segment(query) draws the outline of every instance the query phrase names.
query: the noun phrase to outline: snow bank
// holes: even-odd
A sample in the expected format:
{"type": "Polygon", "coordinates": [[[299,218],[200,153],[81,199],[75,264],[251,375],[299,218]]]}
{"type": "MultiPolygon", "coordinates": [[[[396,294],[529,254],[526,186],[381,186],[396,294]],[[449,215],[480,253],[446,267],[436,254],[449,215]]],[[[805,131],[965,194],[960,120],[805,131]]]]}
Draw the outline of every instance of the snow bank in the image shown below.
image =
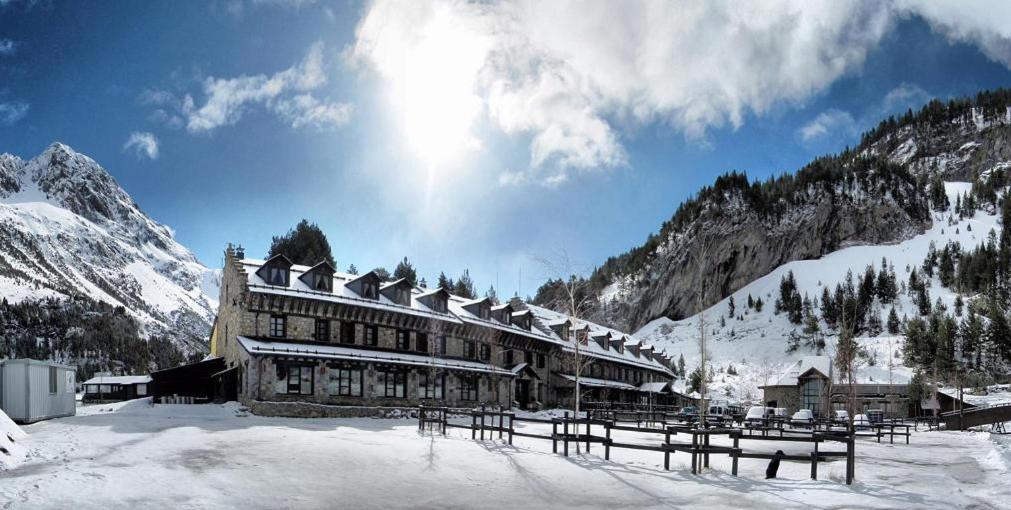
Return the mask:
{"type": "Polygon", "coordinates": [[[27,439],[27,434],[17,425],[0,409],[0,471],[11,469],[24,462],[27,456],[27,451],[21,444],[22,440],[27,439]]]}

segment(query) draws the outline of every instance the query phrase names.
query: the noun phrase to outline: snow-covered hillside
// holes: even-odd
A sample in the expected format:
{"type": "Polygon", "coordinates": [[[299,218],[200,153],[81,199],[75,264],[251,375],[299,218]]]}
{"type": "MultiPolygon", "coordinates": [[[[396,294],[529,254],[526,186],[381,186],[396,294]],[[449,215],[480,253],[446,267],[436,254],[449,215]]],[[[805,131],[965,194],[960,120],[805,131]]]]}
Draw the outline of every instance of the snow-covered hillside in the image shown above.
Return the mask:
{"type": "Polygon", "coordinates": [[[0,154],[0,295],[12,303],[34,298],[81,295],[116,306],[123,306],[140,321],[145,334],[170,337],[186,352],[201,351],[217,306],[218,273],[202,265],[190,251],[176,241],[171,230],[151,219],[97,162],[61,143],[54,143],[40,155],[27,161],[8,154],[0,154]]]}
{"type": "MultiPolygon", "coordinates": [[[[911,268],[920,268],[932,242],[939,249],[949,241],[958,241],[966,250],[985,243],[990,230],[1000,231],[998,216],[979,210],[974,216],[961,220],[950,211],[943,213],[934,212],[933,226],[920,235],[893,245],[854,246],[838,250],[818,259],[789,262],[738,290],[704,311],[709,356],[715,373],[711,387],[711,394],[744,399],[757,399],[762,396],[758,386],[774,382],[784,370],[801,357],[816,354],[812,348],[803,347],[792,353],[786,353],[791,332],[801,333],[801,326],[791,323],[785,313],[776,313],[774,304],[779,295],[780,281],[791,270],[801,295],[808,295],[815,302],[826,286],[834,287],[845,279],[848,271],[859,277],[869,264],[879,269],[883,258],[893,265],[899,282],[907,281],[911,268]],[[761,298],[764,303],[761,312],[747,306],[748,295],[754,299],[761,298]],[[729,301],[733,297],[737,309],[734,318],[728,317],[729,301]],[[728,365],[732,365],[737,375],[726,375],[728,365]],[[956,223],[949,225],[948,217],[952,217],[956,223]]],[[[698,366],[699,354],[698,342],[700,314],[683,320],[656,319],[639,330],[636,335],[676,358],[683,354],[689,371],[698,366]]],[[[912,375],[909,368],[902,366],[903,336],[881,336],[860,339],[860,344],[867,349],[874,364],[861,369],[860,380],[902,383],[912,375]]],[[[941,286],[936,276],[930,282],[930,300],[940,299],[951,310],[956,294],[941,286]]],[[[894,306],[899,316],[917,316],[917,309],[908,295],[901,292],[894,306]]],[[[971,184],[948,182],[944,186],[951,202],[971,188],[971,184]]],[[[827,332],[825,353],[832,355],[836,340],[822,321],[822,330],[827,332]]],[[[883,324],[887,319],[890,306],[879,308],[883,324]]]]}

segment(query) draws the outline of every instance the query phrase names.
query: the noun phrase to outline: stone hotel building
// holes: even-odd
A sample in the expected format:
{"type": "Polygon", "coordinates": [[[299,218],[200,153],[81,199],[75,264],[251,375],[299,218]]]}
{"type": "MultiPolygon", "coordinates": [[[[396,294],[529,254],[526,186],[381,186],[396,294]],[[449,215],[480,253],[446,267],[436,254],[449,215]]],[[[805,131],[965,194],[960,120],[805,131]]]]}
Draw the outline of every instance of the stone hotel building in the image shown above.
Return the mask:
{"type": "Polygon", "coordinates": [[[224,358],[229,378],[235,381],[239,400],[261,414],[302,415],[343,415],[372,412],[366,408],[416,406],[422,403],[466,408],[482,404],[536,408],[572,405],[576,347],[580,348],[580,385],[584,400],[623,402],[671,399],[671,359],[627,334],[518,301],[498,305],[489,299],[465,299],[441,289],[417,288],[405,280],[383,282],[373,271],[358,276],[339,272],[325,261],[310,267],[295,265],[281,254],[265,261],[245,258],[241,250],[228,249],[225,254],[218,313],[211,339],[212,355],[224,358]]]}

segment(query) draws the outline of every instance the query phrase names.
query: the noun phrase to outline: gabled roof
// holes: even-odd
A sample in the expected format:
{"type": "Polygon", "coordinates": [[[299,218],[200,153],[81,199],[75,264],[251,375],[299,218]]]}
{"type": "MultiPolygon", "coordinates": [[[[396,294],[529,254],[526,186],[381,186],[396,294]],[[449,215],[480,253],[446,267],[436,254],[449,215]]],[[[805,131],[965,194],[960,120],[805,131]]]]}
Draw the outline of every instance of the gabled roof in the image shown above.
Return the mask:
{"type": "Polygon", "coordinates": [[[81,384],[115,384],[119,385],[142,384],[150,383],[153,379],[148,375],[144,375],[140,376],[95,376],[81,384]]]}
{"type": "Polygon", "coordinates": [[[392,301],[402,305],[410,305],[410,297],[408,294],[408,303],[402,303],[398,301],[399,297],[397,294],[397,290],[407,290],[409,291],[413,289],[413,285],[411,285],[407,278],[401,278],[392,282],[385,283],[380,286],[380,293],[384,296],[392,301]]]}
{"type": "Polygon", "coordinates": [[[790,366],[772,386],[797,386],[799,378],[808,375],[814,371],[825,377],[830,378],[832,374],[831,369],[831,359],[827,356],[805,356],[790,366]]]}
{"type": "Polygon", "coordinates": [[[373,271],[369,271],[347,282],[345,286],[359,296],[363,297],[363,286],[365,281],[372,281],[378,285],[382,283],[382,279],[373,271]]]}
{"type": "Polygon", "coordinates": [[[312,274],[319,272],[331,277],[336,273],[336,269],[331,264],[325,260],[323,260],[302,273],[298,278],[308,286],[312,287],[312,280],[308,277],[312,274]]]}

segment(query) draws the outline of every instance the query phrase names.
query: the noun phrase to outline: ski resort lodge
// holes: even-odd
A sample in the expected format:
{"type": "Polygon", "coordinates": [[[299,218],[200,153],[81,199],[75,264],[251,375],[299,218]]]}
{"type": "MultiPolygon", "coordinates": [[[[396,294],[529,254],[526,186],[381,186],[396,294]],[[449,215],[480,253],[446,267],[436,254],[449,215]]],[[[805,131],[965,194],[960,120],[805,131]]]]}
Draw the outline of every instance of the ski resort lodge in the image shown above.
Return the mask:
{"type": "Polygon", "coordinates": [[[450,294],[447,290],[419,288],[403,280],[384,282],[372,271],[361,275],[342,274],[324,261],[312,267],[294,265],[282,254],[265,261],[244,258],[244,254],[229,247],[225,254],[219,309],[211,340],[211,355],[222,357],[235,382],[238,399],[258,413],[301,416],[367,414],[365,407],[403,407],[424,404],[470,407],[481,404],[516,406],[526,409],[571,405],[577,364],[580,368],[580,388],[585,401],[644,402],[670,396],[671,359],[624,333],[515,300],[499,305],[486,298],[469,300],[450,294]]]}
{"type": "MultiPolygon", "coordinates": [[[[806,356],[794,364],[773,384],[760,387],[763,391],[765,406],[785,408],[791,413],[801,409],[810,409],[816,417],[830,417],[832,410],[847,410],[847,402],[850,394],[849,384],[842,382],[834,382],[832,360],[827,356],[806,356]]],[[[854,386],[858,413],[865,413],[870,410],[881,410],[886,417],[907,418],[915,413],[914,407],[909,398],[909,389],[907,384],[888,384],[867,381],[858,376],[857,382],[854,386]]]]}

